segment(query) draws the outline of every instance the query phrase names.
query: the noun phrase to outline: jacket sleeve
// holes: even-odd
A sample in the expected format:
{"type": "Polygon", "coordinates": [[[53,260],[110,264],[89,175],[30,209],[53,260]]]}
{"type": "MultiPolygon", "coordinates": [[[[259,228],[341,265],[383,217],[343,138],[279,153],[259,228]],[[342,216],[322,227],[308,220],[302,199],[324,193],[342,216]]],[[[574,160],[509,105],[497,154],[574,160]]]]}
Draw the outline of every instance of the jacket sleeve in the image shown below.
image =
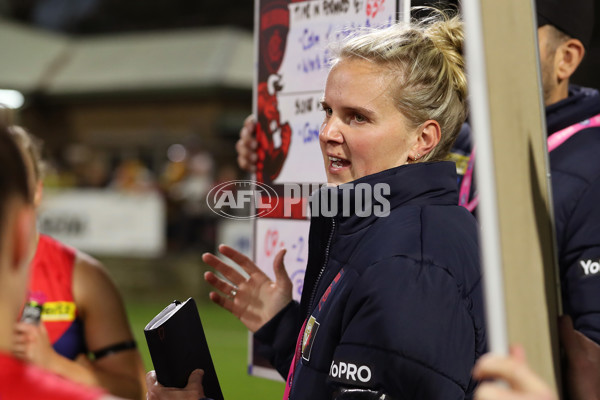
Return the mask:
{"type": "Polygon", "coordinates": [[[564,243],[564,247],[560,249],[561,281],[565,311],[573,317],[574,327],[596,342],[600,344],[600,208],[598,204],[600,197],[600,177],[587,187],[574,206],[572,215],[564,224],[562,236],[564,243]]]}
{"type": "Polygon", "coordinates": [[[293,358],[296,342],[298,337],[302,322],[299,305],[296,301],[292,301],[274,317],[269,321],[254,334],[257,344],[257,350],[260,355],[268,360],[284,379],[286,379],[293,358]]]}
{"type": "Polygon", "coordinates": [[[445,400],[469,398],[474,387],[470,374],[475,361],[482,349],[483,335],[482,321],[474,316],[472,294],[481,290],[479,280],[474,288],[462,288],[446,269],[432,264],[426,265],[404,257],[394,257],[371,266],[361,277],[350,294],[342,323],[342,337],[335,351],[328,378],[334,393],[341,388],[364,388],[397,399],[445,400]]]}

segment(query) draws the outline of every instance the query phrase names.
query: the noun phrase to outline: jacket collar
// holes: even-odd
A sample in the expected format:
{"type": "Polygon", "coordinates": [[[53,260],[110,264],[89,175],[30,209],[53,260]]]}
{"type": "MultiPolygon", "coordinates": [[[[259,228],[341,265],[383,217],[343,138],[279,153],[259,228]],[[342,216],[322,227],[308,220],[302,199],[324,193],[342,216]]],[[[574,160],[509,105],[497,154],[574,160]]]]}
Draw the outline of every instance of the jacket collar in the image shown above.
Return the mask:
{"type": "Polygon", "coordinates": [[[546,119],[548,135],[589,118],[600,113],[600,95],[597,90],[589,88],[569,85],[569,97],[546,107],[546,119]]]}
{"type": "Polygon", "coordinates": [[[378,218],[383,218],[390,214],[386,212],[401,206],[444,205],[454,205],[458,204],[456,168],[453,162],[445,161],[403,165],[361,178],[351,182],[334,187],[323,187],[311,196],[311,208],[313,219],[325,218],[329,217],[335,219],[340,233],[352,233],[372,224],[378,218]],[[314,207],[319,207],[317,212],[314,207]]]}

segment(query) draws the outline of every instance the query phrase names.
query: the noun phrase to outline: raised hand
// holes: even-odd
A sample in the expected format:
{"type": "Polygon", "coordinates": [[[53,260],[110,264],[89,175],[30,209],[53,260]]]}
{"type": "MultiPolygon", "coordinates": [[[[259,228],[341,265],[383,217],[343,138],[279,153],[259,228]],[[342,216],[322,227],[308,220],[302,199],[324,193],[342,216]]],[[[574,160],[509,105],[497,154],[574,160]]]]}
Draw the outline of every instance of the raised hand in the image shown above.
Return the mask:
{"type": "Polygon", "coordinates": [[[547,384],[528,366],[523,348],[519,346],[514,346],[509,357],[499,356],[491,353],[483,355],[477,362],[473,370],[473,377],[479,380],[496,379],[504,382],[501,383],[495,382],[485,382],[480,384],[475,393],[474,400],[558,400],[558,396],[556,396],[547,384]]]}
{"type": "Polygon", "coordinates": [[[273,281],[247,257],[234,249],[225,245],[220,245],[219,252],[238,264],[249,276],[244,276],[237,270],[210,253],[204,253],[202,257],[203,261],[210,265],[223,275],[229,282],[219,278],[212,272],[206,272],[204,276],[206,281],[220,292],[210,292],[210,299],[236,316],[251,332],[255,332],[272,318],[292,300],[292,291],[293,285],[284,267],[283,260],[286,250],[281,250],[275,257],[273,265],[276,280],[273,281]]]}
{"type": "Polygon", "coordinates": [[[236,144],[236,150],[238,155],[237,159],[239,167],[244,170],[250,172],[254,172],[256,168],[257,155],[256,151],[258,143],[255,139],[256,122],[253,115],[249,115],[245,120],[243,126],[240,131],[240,137],[236,144]]]}

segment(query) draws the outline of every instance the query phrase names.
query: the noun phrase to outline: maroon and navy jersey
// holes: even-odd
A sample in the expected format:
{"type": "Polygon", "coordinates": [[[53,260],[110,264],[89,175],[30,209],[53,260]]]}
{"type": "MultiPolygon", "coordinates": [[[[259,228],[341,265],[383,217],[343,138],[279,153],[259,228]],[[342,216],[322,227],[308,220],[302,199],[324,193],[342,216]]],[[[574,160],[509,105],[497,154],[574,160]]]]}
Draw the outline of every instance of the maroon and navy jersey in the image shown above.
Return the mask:
{"type": "Polygon", "coordinates": [[[76,255],[75,250],[46,235],[40,235],[36,253],[32,261],[28,300],[43,304],[41,319],[48,333],[49,339],[56,351],[67,358],[74,359],[78,354],[87,352],[84,337],[83,328],[73,296],[73,272],[76,255]]]}

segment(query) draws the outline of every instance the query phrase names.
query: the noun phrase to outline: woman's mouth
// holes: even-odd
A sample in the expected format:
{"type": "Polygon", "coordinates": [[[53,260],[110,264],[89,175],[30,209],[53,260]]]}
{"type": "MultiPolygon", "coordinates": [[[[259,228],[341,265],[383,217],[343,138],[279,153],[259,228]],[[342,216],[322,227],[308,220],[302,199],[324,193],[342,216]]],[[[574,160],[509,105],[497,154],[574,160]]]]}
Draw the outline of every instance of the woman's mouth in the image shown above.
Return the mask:
{"type": "Polygon", "coordinates": [[[348,164],[348,161],[344,160],[340,158],[334,157],[329,156],[329,162],[330,162],[332,167],[335,168],[342,168],[348,164]]]}
{"type": "Polygon", "coordinates": [[[330,163],[331,167],[338,169],[340,169],[349,165],[351,163],[347,160],[331,156],[328,156],[330,163]]]}

